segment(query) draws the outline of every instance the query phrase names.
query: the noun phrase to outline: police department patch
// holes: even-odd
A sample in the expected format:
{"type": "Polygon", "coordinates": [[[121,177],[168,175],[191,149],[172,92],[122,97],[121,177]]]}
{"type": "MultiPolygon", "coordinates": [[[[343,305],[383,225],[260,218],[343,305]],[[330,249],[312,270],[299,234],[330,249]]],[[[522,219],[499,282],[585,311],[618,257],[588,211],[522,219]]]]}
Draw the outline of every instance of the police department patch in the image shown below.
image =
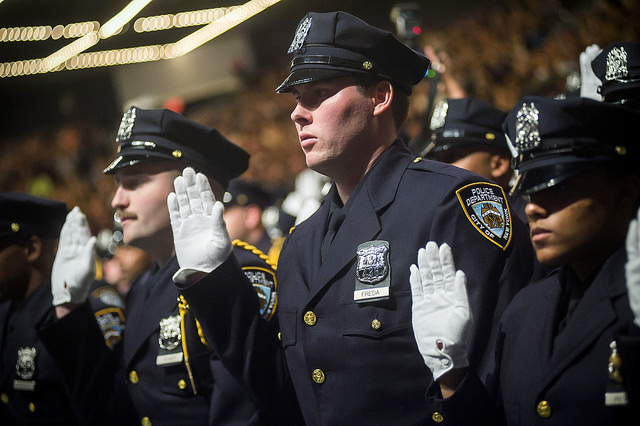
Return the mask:
{"type": "Polygon", "coordinates": [[[245,275],[253,286],[258,296],[260,307],[260,314],[265,320],[269,320],[273,317],[277,304],[276,281],[276,277],[274,271],[269,269],[255,266],[248,266],[242,268],[245,275]]]}
{"type": "Polygon", "coordinates": [[[123,331],[125,327],[125,318],[121,309],[117,307],[109,307],[95,312],[96,320],[102,332],[107,346],[111,348],[116,344],[121,341],[123,331]]]}
{"type": "Polygon", "coordinates": [[[511,215],[504,191],[499,185],[487,183],[474,183],[463,187],[455,192],[464,211],[466,216],[474,227],[484,236],[504,250],[508,247],[511,239],[512,230],[511,215]]]}

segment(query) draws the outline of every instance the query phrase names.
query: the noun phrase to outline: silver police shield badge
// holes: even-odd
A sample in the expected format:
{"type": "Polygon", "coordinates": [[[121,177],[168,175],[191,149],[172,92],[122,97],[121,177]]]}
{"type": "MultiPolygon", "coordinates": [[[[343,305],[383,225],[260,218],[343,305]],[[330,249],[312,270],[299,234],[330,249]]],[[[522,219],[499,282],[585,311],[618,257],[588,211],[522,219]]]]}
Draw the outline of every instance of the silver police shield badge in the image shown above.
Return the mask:
{"type": "Polygon", "coordinates": [[[37,348],[33,347],[22,347],[18,349],[17,354],[16,373],[18,377],[24,380],[29,380],[33,379],[35,375],[36,369],[35,359],[37,354],[37,348]]]}
{"type": "Polygon", "coordinates": [[[435,108],[432,116],[430,124],[430,129],[435,130],[442,127],[445,123],[448,110],[448,101],[445,99],[438,103],[435,108]]]}
{"type": "Polygon", "coordinates": [[[540,144],[541,140],[539,132],[539,112],[533,101],[528,105],[524,103],[516,116],[516,137],[514,145],[518,152],[528,151],[536,147],[540,144]]]}
{"type": "Polygon", "coordinates": [[[130,108],[123,116],[117,133],[116,142],[120,142],[122,140],[129,139],[131,136],[136,117],[136,108],[130,108]]]}
{"type": "Polygon", "coordinates": [[[160,327],[159,337],[158,340],[160,348],[169,351],[176,349],[180,345],[182,336],[181,334],[180,323],[181,320],[180,315],[173,315],[162,319],[159,323],[160,327]]]}
{"type": "Polygon", "coordinates": [[[628,76],[627,57],[627,53],[623,47],[615,47],[607,54],[606,67],[605,80],[615,80],[622,79],[628,76]]]}
{"type": "Polygon", "coordinates": [[[385,299],[389,297],[390,278],[391,270],[389,259],[389,245],[388,241],[380,240],[375,240],[363,243],[359,245],[357,250],[356,273],[356,279],[354,295],[355,302],[366,302],[385,299]]]}
{"type": "Polygon", "coordinates": [[[311,21],[312,21],[311,17],[307,16],[299,25],[295,34],[292,42],[287,52],[288,53],[292,53],[297,50],[304,45],[309,30],[311,26],[311,21]]]}

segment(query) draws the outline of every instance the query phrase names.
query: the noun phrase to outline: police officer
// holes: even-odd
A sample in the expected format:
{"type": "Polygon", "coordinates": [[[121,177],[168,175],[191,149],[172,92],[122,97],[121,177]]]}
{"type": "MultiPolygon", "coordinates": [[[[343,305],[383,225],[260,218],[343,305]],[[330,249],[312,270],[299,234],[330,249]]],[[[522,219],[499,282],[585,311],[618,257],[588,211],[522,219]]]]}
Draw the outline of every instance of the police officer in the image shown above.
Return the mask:
{"type": "MultiPolygon", "coordinates": [[[[216,194],[221,197],[229,181],[247,170],[249,155],[214,129],[194,122],[172,111],[164,109],[150,110],[132,107],[124,115],[117,136],[118,156],[104,171],[115,175],[118,184],[112,203],[123,229],[123,242],[147,251],[155,260],[151,273],[144,281],[136,281],[127,295],[128,324],[123,342],[116,350],[107,352],[95,344],[95,329],[86,323],[86,306],[77,294],[82,292],[84,276],[76,271],[84,264],[76,260],[77,254],[85,252],[82,242],[82,224],[69,217],[62,232],[68,239],[61,247],[56,260],[60,259],[59,279],[52,282],[53,293],[69,294],[54,301],[60,319],[44,331],[47,344],[65,370],[67,382],[71,388],[85,389],[85,395],[78,403],[87,413],[87,422],[114,424],[263,424],[258,409],[241,386],[222,366],[202,334],[199,324],[170,280],[180,268],[174,252],[173,237],[166,200],[173,187],[173,181],[183,170],[194,175],[198,169],[202,178],[210,182],[216,194]]],[[[262,313],[266,318],[272,317],[275,307],[275,279],[272,267],[257,256],[253,256],[252,265],[244,264],[245,272],[267,296],[262,313]]],[[[230,253],[233,247],[229,244],[223,248],[230,253]]],[[[252,295],[254,302],[258,300],[255,290],[252,295]]],[[[246,277],[242,274],[239,278],[244,284],[246,277]]],[[[234,259],[234,267],[240,270],[234,259]]]]}
{"type": "MultiPolygon", "coordinates": [[[[510,298],[528,280],[532,255],[524,225],[510,214],[503,188],[465,170],[413,156],[397,135],[405,119],[412,86],[422,81],[430,61],[401,43],[390,33],[371,26],[344,12],[308,13],[299,24],[289,51],[294,54],[290,74],[276,91],[293,95],[298,103],[291,114],[308,167],[331,178],[335,182],[318,211],[287,235],[278,266],[278,316],[281,342],[270,338],[256,322],[245,318],[260,316],[249,297],[248,286],[212,285],[217,276],[230,274],[223,264],[198,280],[177,280],[209,339],[234,375],[242,378],[264,404],[279,410],[286,398],[287,381],[290,377],[306,424],[423,424],[429,420],[424,394],[432,378],[415,346],[410,317],[409,259],[430,239],[451,243],[464,266],[470,268],[471,301],[477,322],[470,349],[472,365],[481,365],[497,319],[510,298]],[[230,324],[226,330],[215,324],[230,324]]],[[[199,214],[190,214],[186,206],[197,201],[202,191],[183,191],[176,185],[173,228],[201,221],[199,214]]],[[[202,255],[207,252],[204,241],[183,260],[188,265],[207,264],[202,255]]],[[[175,239],[178,258],[183,252],[179,238],[175,239]]]]}
{"type": "Polygon", "coordinates": [[[238,178],[231,181],[223,199],[225,209],[224,218],[230,238],[234,240],[238,239],[253,246],[268,257],[270,261],[276,264],[279,253],[279,247],[273,247],[273,242],[268,233],[263,222],[263,213],[272,203],[270,194],[256,183],[238,178]]]}
{"type": "MultiPolygon", "coordinates": [[[[0,361],[0,421],[3,425],[18,424],[56,424],[65,425],[80,424],[80,420],[66,391],[57,366],[40,339],[37,332],[40,325],[47,322],[53,314],[51,301],[50,280],[59,234],[68,211],[64,203],[22,193],[0,192],[0,303],[0,347],[2,351],[0,361]]],[[[124,320],[122,301],[114,289],[108,286],[98,286],[92,291],[90,312],[95,318],[92,322],[94,326],[97,320],[104,339],[97,338],[104,347],[106,343],[113,345],[119,341],[124,320]]]]}
{"type": "MultiPolygon", "coordinates": [[[[625,235],[640,203],[640,148],[633,137],[640,113],[631,109],[583,98],[556,100],[527,96],[522,99],[507,116],[504,126],[518,153],[516,164],[520,176],[513,190],[530,198],[526,210],[531,228],[531,240],[540,262],[561,267],[554,273],[522,290],[513,300],[502,317],[492,380],[485,383],[487,392],[470,367],[465,378],[465,330],[470,322],[463,269],[457,273],[448,248],[429,243],[419,255],[417,267],[413,265],[411,275],[414,304],[413,324],[419,348],[432,371],[438,371],[445,360],[449,368],[442,374],[456,380],[430,390],[430,411],[449,424],[545,424],[552,425],[585,424],[610,425],[637,424],[640,419],[629,411],[629,385],[637,389],[639,377],[625,374],[621,367],[639,365],[640,339],[626,341],[630,333],[639,334],[625,286],[625,235]],[[434,322],[443,327],[434,334],[434,322]],[[447,343],[444,348],[436,347],[438,341],[447,343]],[[635,348],[635,356],[624,355],[635,348]]],[[[637,266],[637,228],[629,258],[637,266]]],[[[635,276],[635,301],[640,276],[635,276]]]]}
{"type": "Polygon", "coordinates": [[[595,57],[591,63],[593,71],[602,84],[598,90],[604,102],[620,104],[636,109],[640,109],[640,43],[636,42],[615,42],[605,48],[595,57]]]}
{"type": "MultiPolygon", "coordinates": [[[[432,131],[431,141],[422,155],[426,158],[432,159],[454,165],[476,173],[485,178],[497,182],[508,194],[514,176],[514,172],[511,166],[511,151],[501,127],[507,113],[486,102],[472,97],[455,99],[444,98],[435,108],[429,125],[432,131]]],[[[510,198],[511,211],[517,214],[525,224],[527,221],[522,200],[518,198],[510,198]]]]}

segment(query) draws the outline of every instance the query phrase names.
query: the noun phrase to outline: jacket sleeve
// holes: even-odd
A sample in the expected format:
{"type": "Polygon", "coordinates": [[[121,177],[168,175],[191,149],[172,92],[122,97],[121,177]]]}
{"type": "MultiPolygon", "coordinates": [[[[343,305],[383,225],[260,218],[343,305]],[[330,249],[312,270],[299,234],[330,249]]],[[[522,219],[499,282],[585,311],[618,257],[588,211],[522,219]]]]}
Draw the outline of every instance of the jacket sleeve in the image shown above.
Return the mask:
{"type": "Polygon", "coordinates": [[[40,337],[58,367],[77,414],[84,424],[106,425],[115,424],[127,424],[131,421],[132,408],[129,404],[126,392],[115,389],[119,356],[121,345],[117,345],[110,350],[105,343],[104,336],[98,325],[90,304],[86,302],[63,318],[44,325],[40,330],[40,337]],[[120,395],[117,405],[114,399],[114,395],[120,395]]]}
{"type": "Polygon", "coordinates": [[[226,369],[248,389],[267,422],[277,424],[302,424],[301,416],[293,388],[288,374],[283,352],[277,333],[277,316],[267,323],[259,313],[259,303],[254,288],[249,282],[232,255],[225,263],[196,283],[179,288],[199,322],[206,338],[226,369]]]}

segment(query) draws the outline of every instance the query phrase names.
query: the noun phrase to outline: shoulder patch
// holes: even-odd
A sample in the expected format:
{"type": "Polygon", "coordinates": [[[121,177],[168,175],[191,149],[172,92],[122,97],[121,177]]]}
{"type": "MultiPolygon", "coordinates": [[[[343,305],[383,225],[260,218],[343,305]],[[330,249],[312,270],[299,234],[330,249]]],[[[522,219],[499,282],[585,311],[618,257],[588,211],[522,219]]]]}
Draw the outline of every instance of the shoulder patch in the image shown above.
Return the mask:
{"type": "Polygon", "coordinates": [[[125,316],[121,309],[117,307],[112,307],[103,309],[94,313],[97,322],[102,332],[107,346],[111,348],[116,344],[122,340],[122,332],[125,327],[125,316]]]}
{"type": "Polygon", "coordinates": [[[485,182],[483,183],[473,183],[465,186],[457,190],[456,194],[466,216],[474,228],[484,236],[503,250],[509,246],[511,240],[512,230],[511,214],[504,190],[498,185],[485,182]]]}
{"type": "Polygon", "coordinates": [[[254,266],[247,266],[242,268],[245,275],[254,287],[258,297],[260,305],[260,313],[263,318],[268,321],[273,317],[277,307],[276,278],[275,272],[271,269],[254,266]]]}
{"type": "Polygon", "coordinates": [[[276,278],[276,265],[268,256],[254,246],[239,240],[234,240],[233,245],[237,248],[243,249],[251,253],[259,258],[264,262],[264,266],[252,265],[243,265],[242,269],[245,275],[253,286],[257,294],[260,305],[260,313],[263,318],[268,321],[272,318],[275,313],[277,305],[276,278]]]}

